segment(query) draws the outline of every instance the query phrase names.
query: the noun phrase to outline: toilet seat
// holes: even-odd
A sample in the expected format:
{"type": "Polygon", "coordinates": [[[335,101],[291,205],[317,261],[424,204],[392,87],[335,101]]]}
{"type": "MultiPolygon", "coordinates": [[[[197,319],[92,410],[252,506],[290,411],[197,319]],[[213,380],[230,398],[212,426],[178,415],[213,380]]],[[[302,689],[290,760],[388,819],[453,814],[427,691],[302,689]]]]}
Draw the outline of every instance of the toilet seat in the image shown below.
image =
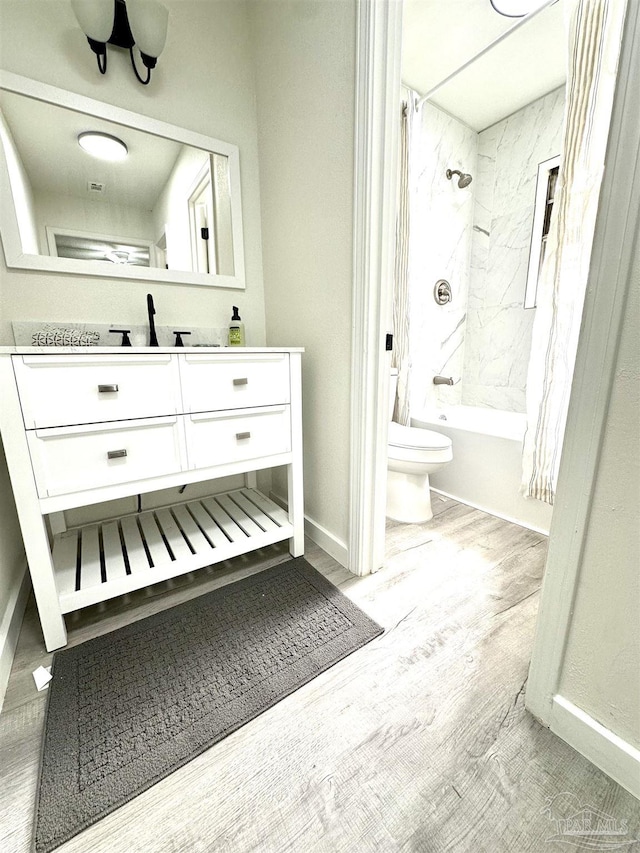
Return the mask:
{"type": "Polygon", "coordinates": [[[453,456],[451,439],[437,432],[415,427],[404,426],[393,422],[389,424],[388,455],[388,466],[390,470],[406,472],[412,471],[424,473],[431,473],[439,468],[443,464],[452,460],[453,456]]]}
{"type": "Polygon", "coordinates": [[[446,451],[452,448],[452,440],[448,437],[437,432],[415,427],[406,426],[393,422],[389,423],[388,441],[389,445],[400,448],[433,451],[446,451]]]}

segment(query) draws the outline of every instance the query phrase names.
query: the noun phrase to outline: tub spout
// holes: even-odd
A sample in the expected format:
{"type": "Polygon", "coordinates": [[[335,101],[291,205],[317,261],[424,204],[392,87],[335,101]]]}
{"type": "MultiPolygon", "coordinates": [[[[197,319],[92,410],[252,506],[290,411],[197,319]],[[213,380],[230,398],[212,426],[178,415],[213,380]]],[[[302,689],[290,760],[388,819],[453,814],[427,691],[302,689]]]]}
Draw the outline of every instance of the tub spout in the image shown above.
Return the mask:
{"type": "Polygon", "coordinates": [[[454,385],[454,381],[452,377],[447,377],[436,375],[433,379],[433,384],[438,385],[454,385]]]}

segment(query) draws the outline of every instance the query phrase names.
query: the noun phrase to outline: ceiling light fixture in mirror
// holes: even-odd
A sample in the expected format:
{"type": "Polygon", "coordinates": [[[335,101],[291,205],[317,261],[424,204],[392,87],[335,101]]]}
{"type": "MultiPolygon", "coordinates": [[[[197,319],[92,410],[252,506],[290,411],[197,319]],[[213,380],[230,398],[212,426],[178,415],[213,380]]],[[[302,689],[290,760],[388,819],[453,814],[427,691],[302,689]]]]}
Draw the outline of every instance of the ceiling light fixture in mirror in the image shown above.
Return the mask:
{"type": "Polygon", "coordinates": [[[501,15],[508,17],[525,17],[538,9],[545,4],[545,0],[489,0],[493,9],[501,15]]]}
{"type": "Polygon", "coordinates": [[[0,72],[0,190],[4,202],[0,210],[0,231],[8,267],[94,276],[136,278],[152,281],[244,288],[244,257],[238,147],[227,143],[5,72],[0,72]],[[89,157],[77,144],[89,129],[101,138],[117,139],[125,158],[114,163],[89,157]],[[144,247],[145,260],[114,263],[113,252],[126,252],[137,256],[144,247]]]}
{"type": "Polygon", "coordinates": [[[126,144],[118,138],[105,133],[93,131],[87,131],[79,134],[77,138],[80,147],[95,158],[113,162],[122,160],[126,158],[128,151],[126,144]]]}

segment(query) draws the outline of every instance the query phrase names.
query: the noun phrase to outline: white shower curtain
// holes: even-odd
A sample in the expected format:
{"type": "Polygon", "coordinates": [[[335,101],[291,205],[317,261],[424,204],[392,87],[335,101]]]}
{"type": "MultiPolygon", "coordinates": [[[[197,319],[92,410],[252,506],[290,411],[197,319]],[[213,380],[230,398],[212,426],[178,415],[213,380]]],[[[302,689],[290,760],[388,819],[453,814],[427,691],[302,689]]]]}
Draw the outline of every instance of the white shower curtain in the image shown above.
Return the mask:
{"type": "Polygon", "coordinates": [[[573,0],[567,9],[569,44],[566,97],[567,101],[560,173],[544,261],[540,276],[527,385],[527,427],[523,450],[522,494],[553,505],[589,266],[611,114],[615,81],[626,3],[622,0],[573,0]]]}
{"type": "Polygon", "coordinates": [[[410,142],[412,119],[415,109],[415,93],[409,92],[408,98],[403,101],[401,113],[399,198],[396,231],[396,245],[393,312],[394,341],[392,355],[392,367],[398,368],[398,381],[393,420],[406,426],[410,423],[409,400],[409,265],[410,201],[410,142]]]}

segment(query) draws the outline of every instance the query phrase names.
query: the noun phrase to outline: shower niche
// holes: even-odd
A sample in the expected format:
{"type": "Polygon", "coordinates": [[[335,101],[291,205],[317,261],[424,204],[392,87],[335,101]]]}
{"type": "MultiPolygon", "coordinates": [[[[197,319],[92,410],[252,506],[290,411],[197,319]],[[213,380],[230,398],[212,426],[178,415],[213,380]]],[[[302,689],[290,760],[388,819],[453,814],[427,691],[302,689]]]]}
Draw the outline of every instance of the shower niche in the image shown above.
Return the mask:
{"type": "Polygon", "coordinates": [[[536,308],[538,284],[544,259],[546,254],[547,242],[552,212],[556,195],[560,165],[560,154],[539,164],[537,175],[536,191],[529,261],[524,302],[525,309],[536,308]]]}

